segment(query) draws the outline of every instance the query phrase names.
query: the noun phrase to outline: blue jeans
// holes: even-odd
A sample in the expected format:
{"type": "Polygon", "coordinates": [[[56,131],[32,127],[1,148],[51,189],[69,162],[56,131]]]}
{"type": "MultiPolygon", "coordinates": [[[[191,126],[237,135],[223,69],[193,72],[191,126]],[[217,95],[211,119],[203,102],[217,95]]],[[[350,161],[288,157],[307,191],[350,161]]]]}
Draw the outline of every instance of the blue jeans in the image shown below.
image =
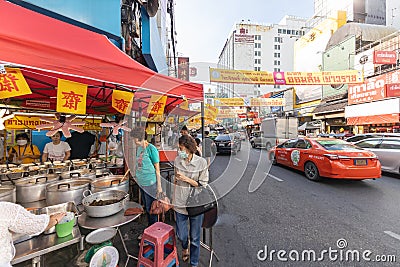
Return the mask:
{"type": "Polygon", "coordinates": [[[158,216],[156,215],[151,215],[150,212],[151,206],[153,202],[156,199],[152,196],[156,196],[157,192],[157,183],[152,184],[154,185],[146,186],[140,186],[141,197],[147,213],[148,225],[149,226],[153,224],[158,221],[158,216]]]}
{"type": "Polygon", "coordinates": [[[188,234],[189,232],[188,227],[187,220],[189,220],[190,226],[190,265],[195,266],[199,266],[200,248],[201,228],[203,221],[204,214],[196,216],[191,217],[177,212],[175,212],[176,216],[176,230],[178,238],[181,241],[183,250],[188,248],[188,234]]]}

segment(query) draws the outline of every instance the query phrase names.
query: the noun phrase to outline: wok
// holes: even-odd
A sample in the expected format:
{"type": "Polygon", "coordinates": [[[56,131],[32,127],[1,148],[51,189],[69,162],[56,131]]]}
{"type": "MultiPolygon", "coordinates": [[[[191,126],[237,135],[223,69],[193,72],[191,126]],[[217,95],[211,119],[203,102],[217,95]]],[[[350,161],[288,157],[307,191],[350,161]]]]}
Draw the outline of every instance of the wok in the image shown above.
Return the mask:
{"type": "Polygon", "coordinates": [[[107,217],[117,213],[123,209],[124,209],[129,196],[126,192],[118,190],[111,190],[94,193],[92,194],[91,190],[87,190],[83,193],[84,197],[82,203],[83,207],[88,216],[93,217],[107,217]],[[94,203],[99,204],[98,206],[93,206],[94,203]],[[88,191],[91,195],[86,196],[88,191]],[[115,202],[110,204],[106,202],[115,202]]]}

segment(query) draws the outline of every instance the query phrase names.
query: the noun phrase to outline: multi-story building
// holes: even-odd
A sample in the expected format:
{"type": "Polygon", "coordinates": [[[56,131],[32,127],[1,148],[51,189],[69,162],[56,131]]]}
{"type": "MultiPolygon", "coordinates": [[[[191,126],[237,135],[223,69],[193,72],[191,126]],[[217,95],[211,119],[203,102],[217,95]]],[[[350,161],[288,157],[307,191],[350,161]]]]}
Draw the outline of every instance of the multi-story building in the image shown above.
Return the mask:
{"type": "MultiPolygon", "coordinates": [[[[220,54],[218,62],[218,68],[241,70],[268,71],[293,71],[293,47],[296,40],[305,33],[303,29],[306,20],[302,18],[291,16],[286,16],[277,24],[265,25],[249,22],[243,22],[235,24],[220,54]]],[[[273,85],[228,84],[218,84],[217,93],[218,97],[256,97],[271,91],[278,91],[286,88],[285,86],[273,85]]]]}
{"type": "Polygon", "coordinates": [[[360,23],[382,25],[386,25],[386,0],[343,0],[339,1],[335,0],[314,0],[314,14],[313,18],[309,22],[311,27],[316,25],[322,20],[327,17],[331,17],[335,15],[337,11],[345,11],[347,15],[347,21],[350,21],[360,23]]]}
{"type": "Polygon", "coordinates": [[[400,1],[396,0],[387,0],[386,3],[386,25],[388,26],[392,26],[398,29],[400,29],[400,1]]]}

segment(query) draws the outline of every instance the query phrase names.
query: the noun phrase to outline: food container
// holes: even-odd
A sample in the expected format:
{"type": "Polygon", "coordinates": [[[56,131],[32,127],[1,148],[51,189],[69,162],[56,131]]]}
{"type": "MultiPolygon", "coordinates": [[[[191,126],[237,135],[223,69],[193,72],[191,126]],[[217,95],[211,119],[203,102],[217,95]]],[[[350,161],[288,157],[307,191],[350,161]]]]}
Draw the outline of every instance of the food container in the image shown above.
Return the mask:
{"type": "Polygon", "coordinates": [[[91,194],[83,198],[82,204],[88,216],[93,217],[107,217],[117,213],[123,209],[124,209],[129,196],[126,192],[118,190],[107,190],[109,191],[104,191],[91,194]]]}
{"type": "Polygon", "coordinates": [[[16,187],[13,185],[0,185],[0,201],[12,202],[15,203],[16,201],[16,187]]]}
{"type": "MultiPolygon", "coordinates": [[[[75,214],[75,216],[78,216],[78,210],[74,202],[66,202],[59,204],[50,206],[46,206],[41,208],[33,208],[27,209],[32,213],[33,213],[37,215],[41,214],[45,214],[49,215],[62,212],[71,212],[75,214]]],[[[43,233],[45,234],[50,234],[55,232],[56,231],[54,226],[43,233]]],[[[77,225],[76,219],[73,226],[77,225]]]]}
{"type": "Polygon", "coordinates": [[[129,181],[128,179],[124,179],[124,175],[109,175],[111,176],[106,176],[99,178],[96,179],[91,182],[91,189],[94,193],[103,191],[108,190],[119,190],[123,191],[127,193],[129,192],[129,181]]]}
{"type": "Polygon", "coordinates": [[[16,191],[17,203],[25,203],[34,202],[46,199],[46,186],[49,184],[58,180],[58,176],[52,176],[46,177],[48,176],[34,176],[21,179],[15,181],[16,191]]]}
{"type": "Polygon", "coordinates": [[[50,184],[46,186],[46,201],[48,205],[54,205],[62,203],[69,202],[73,201],[76,205],[82,204],[83,192],[86,190],[90,189],[90,182],[93,180],[89,179],[78,178],[76,179],[63,180],[55,183],[50,184]]]}
{"type": "Polygon", "coordinates": [[[65,237],[71,234],[76,221],[75,214],[71,212],[67,212],[66,216],[60,220],[60,221],[55,227],[56,233],[59,238],[65,237]]]}

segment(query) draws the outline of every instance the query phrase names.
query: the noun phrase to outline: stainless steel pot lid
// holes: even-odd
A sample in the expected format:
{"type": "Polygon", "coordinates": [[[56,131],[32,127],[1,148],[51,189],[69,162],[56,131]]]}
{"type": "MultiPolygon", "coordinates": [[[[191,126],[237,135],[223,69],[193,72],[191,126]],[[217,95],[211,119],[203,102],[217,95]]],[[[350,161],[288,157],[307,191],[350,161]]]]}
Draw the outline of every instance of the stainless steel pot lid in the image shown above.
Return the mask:
{"type": "Polygon", "coordinates": [[[58,176],[47,176],[44,175],[40,176],[32,176],[15,181],[15,184],[19,186],[27,185],[44,184],[48,182],[57,180],[58,178],[58,176]]]}
{"type": "Polygon", "coordinates": [[[87,235],[85,239],[87,243],[92,244],[100,244],[106,241],[110,240],[116,235],[117,231],[116,229],[111,227],[106,227],[108,228],[101,228],[93,231],[87,235]]]}
{"type": "Polygon", "coordinates": [[[108,187],[122,185],[127,183],[128,182],[127,178],[126,180],[123,180],[124,176],[120,175],[122,176],[106,176],[99,178],[98,178],[91,182],[91,185],[97,187],[108,187]]]}
{"type": "Polygon", "coordinates": [[[59,182],[54,183],[47,185],[46,190],[49,191],[66,191],[80,189],[85,187],[89,185],[92,180],[90,179],[82,179],[78,178],[80,179],[67,180],[63,180],[59,182]]]}

